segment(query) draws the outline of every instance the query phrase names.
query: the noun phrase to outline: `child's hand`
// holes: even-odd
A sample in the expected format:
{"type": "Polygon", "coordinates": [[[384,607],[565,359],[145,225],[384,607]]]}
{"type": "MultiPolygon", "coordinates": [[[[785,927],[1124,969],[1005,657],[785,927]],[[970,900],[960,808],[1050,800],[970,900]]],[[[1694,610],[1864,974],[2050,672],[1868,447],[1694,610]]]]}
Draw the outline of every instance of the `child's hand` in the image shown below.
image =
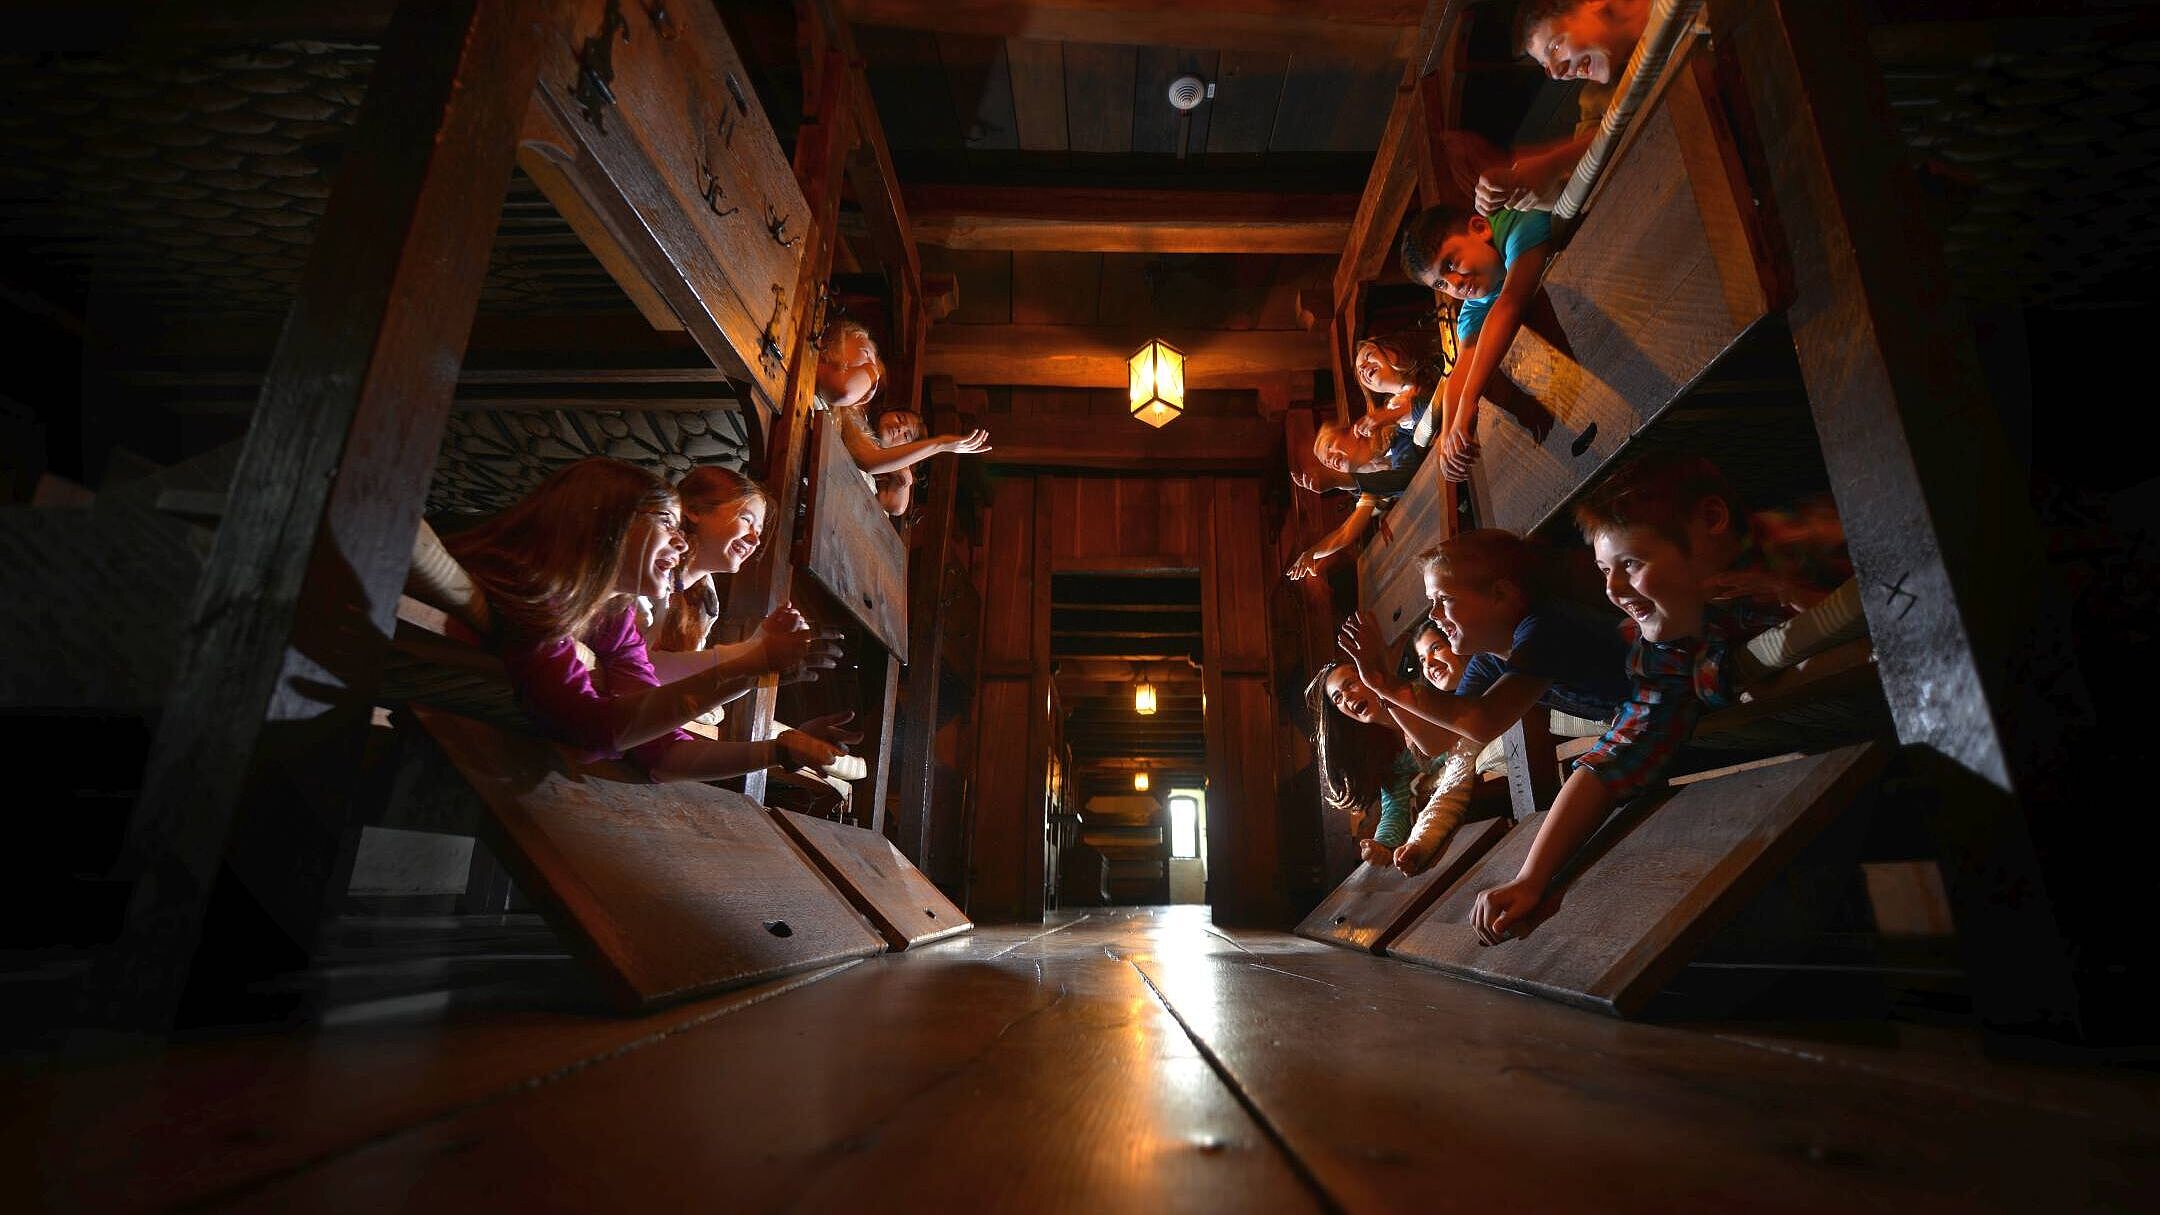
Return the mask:
{"type": "Polygon", "coordinates": [[[1490,216],[1494,211],[1507,208],[1511,200],[1523,192],[1523,184],[1513,164],[1492,167],[1479,177],[1474,192],[1474,206],[1476,213],[1482,216],[1490,216]]]}
{"type": "Polygon", "coordinates": [[[1392,673],[1376,617],[1368,610],[1359,610],[1345,620],[1338,633],[1338,645],[1350,660],[1362,681],[1377,691],[1392,673]]]}
{"type": "Polygon", "coordinates": [[[1369,438],[1379,431],[1375,413],[1367,413],[1355,421],[1352,425],[1352,433],[1361,438],[1369,438]]]}
{"type": "Polygon", "coordinates": [[[861,732],[845,729],[846,725],[856,716],[850,711],[822,716],[794,728],[797,732],[806,734],[836,748],[844,754],[849,747],[861,743],[864,737],[861,732]]]}
{"type": "Polygon", "coordinates": [[[814,629],[791,604],[785,604],[761,622],[757,638],[763,654],[765,669],[778,672],[791,672],[798,668],[808,670],[830,669],[836,666],[840,655],[840,631],[814,629]]]}
{"type": "Polygon", "coordinates": [[[990,437],[986,429],[977,428],[964,435],[942,435],[938,441],[942,450],[956,454],[979,454],[991,450],[990,437]]]}
{"type": "Polygon", "coordinates": [[[1443,475],[1446,480],[1456,483],[1467,481],[1482,452],[1474,435],[1464,432],[1449,432],[1442,444],[1443,475]]]}
{"type": "Polygon", "coordinates": [[[1286,577],[1292,580],[1301,580],[1318,576],[1320,572],[1320,560],[1309,551],[1300,555],[1292,564],[1286,572],[1286,577]]]}
{"type": "Polygon", "coordinates": [[[822,769],[844,754],[844,750],[799,729],[790,729],[782,732],[774,738],[776,764],[787,768],[804,767],[822,769]]]}
{"type": "Polygon", "coordinates": [[[1490,946],[1526,932],[1545,895],[1545,884],[1518,876],[1514,880],[1481,892],[1473,907],[1472,919],[1480,944],[1490,946]]]}
{"type": "Polygon", "coordinates": [[[1391,863],[1392,855],[1389,849],[1370,838],[1359,840],[1359,852],[1361,861],[1383,868],[1391,863]]]}
{"type": "Polygon", "coordinates": [[[1393,866],[1407,876],[1414,876],[1423,871],[1431,862],[1431,849],[1418,849],[1413,844],[1405,843],[1394,851],[1392,858],[1393,866]]]}

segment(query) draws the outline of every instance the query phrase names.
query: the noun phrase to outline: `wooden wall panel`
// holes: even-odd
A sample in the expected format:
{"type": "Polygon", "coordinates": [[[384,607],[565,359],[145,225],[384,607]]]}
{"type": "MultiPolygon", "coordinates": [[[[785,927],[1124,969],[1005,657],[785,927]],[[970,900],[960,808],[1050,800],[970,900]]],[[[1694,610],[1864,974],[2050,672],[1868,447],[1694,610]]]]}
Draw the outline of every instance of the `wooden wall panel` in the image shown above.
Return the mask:
{"type": "Polygon", "coordinates": [[[991,503],[985,549],[984,617],[982,627],[982,663],[985,676],[1023,674],[1031,653],[1032,606],[1024,588],[1031,573],[1027,560],[1031,547],[1037,485],[1033,479],[1011,478],[997,481],[991,503]]]}
{"type": "Polygon", "coordinates": [[[1199,566],[1201,559],[1200,531],[1204,521],[1195,505],[1205,500],[1194,491],[1200,479],[1187,477],[1095,477],[1047,476],[1040,479],[1052,505],[1052,563],[1059,565],[1084,565],[1092,561],[1160,560],[1165,566],[1199,566]]]}
{"type": "Polygon", "coordinates": [[[1275,573],[1266,566],[1258,480],[1247,478],[1211,478],[1206,481],[1205,542],[1201,561],[1207,744],[1210,902],[1219,923],[1288,928],[1292,918],[1287,904],[1277,795],[1277,716],[1270,659],[1268,596],[1275,573]]]}
{"type": "Polygon", "coordinates": [[[1039,920],[1043,914],[1044,786],[1052,732],[1048,706],[1050,487],[1033,479],[1007,478],[995,483],[985,555],[984,638],[974,763],[975,806],[967,910],[977,921],[1039,920]]]}

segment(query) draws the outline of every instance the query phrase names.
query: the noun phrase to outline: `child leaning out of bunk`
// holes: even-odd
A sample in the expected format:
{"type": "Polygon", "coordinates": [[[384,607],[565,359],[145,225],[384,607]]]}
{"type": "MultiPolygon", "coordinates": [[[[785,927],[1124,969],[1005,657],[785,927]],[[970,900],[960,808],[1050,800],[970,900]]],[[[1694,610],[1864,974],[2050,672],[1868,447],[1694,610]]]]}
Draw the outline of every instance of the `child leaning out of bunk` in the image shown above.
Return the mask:
{"type": "Polygon", "coordinates": [[[1323,667],[1307,688],[1307,704],[1313,718],[1315,754],[1325,805],[1346,815],[1362,861],[1385,866],[1408,838],[1419,803],[1426,790],[1433,754],[1418,747],[1399,724],[1396,715],[1364,686],[1347,663],[1331,663],[1323,667]]]}
{"type": "MultiPolygon", "coordinates": [[[[820,347],[816,395],[841,421],[843,442],[860,470],[872,481],[873,493],[881,490],[874,479],[910,468],[923,460],[942,453],[977,454],[991,450],[988,432],[978,428],[967,433],[922,437],[919,417],[906,410],[893,411],[906,416],[888,430],[883,424],[874,432],[869,422],[869,404],[883,386],[884,370],[873,339],[859,321],[836,322],[820,347]],[[912,419],[913,429],[904,422],[912,419]]],[[[905,512],[892,510],[890,500],[885,500],[889,515],[905,512]]]]}
{"type": "MultiPolygon", "coordinates": [[[[652,625],[644,630],[656,676],[666,682],[721,666],[736,674],[715,691],[732,701],[755,687],[761,674],[776,669],[782,683],[811,681],[836,665],[840,651],[829,633],[810,643],[803,660],[784,670],[769,665],[773,654],[785,656],[807,626],[791,604],[769,615],[748,639],[731,643],[713,640],[724,600],[717,579],[735,574],[760,550],[772,503],[762,486],[732,468],[705,464],[686,473],[675,487],[682,507],[681,531],[686,547],[674,572],[675,592],[658,610],[652,625]]],[[[697,719],[717,725],[723,713],[717,707],[697,719]]]]}
{"type": "Polygon", "coordinates": [[[1379,400],[1351,425],[1330,421],[1317,428],[1313,444],[1314,460],[1330,474],[1323,479],[1302,471],[1293,472],[1293,482],[1312,492],[1354,487],[1360,495],[1350,515],[1294,561],[1286,575],[1293,579],[1312,577],[1327,559],[1361,542],[1383,505],[1404,493],[1429,449],[1433,437],[1428,408],[1441,381],[1437,357],[1417,353],[1422,341],[1416,334],[1400,334],[1362,340],[1356,351],[1355,365],[1361,386],[1379,400]]]}
{"type": "Polygon", "coordinates": [[[755,771],[776,764],[826,766],[860,738],[844,730],[845,718],[823,719],[757,742],[718,742],[697,737],[679,728],[736,695],[743,675],[796,668],[830,651],[834,634],[808,628],[788,607],[761,628],[753,644],[664,684],[655,670],[635,620],[634,597],[667,600],[687,546],[680,529],[681,502],[663,479],[626,462],[595,456],[557,470],[521,501],[487,522],[452,537],[446,544],[487,595],[495,623],[493,643],[527,712],[549,733],[595,757],[631,756],[654,780],[711,780],[755,771]],[[577,653],[580,641],[593,653],[598,672],[577,653]]]}
{"type": "Polygon", "coordinates": [[[1386,702],[1483,749],[1533,710],[1551,710],[1592,721],[1607,721],[1633,690],[1625,667],[1628,649],[1619,618],[1548,592],[1544,557],[1532,544],[1503,529],[1474,529],[1450,538],[1423,555],[1421,565],[1432,621],[1443,633],[1461,672],[1445,695],[1430,687],[1392,677],[1386,647],[1373,614],[1360,611],[1344,624],[1338,642],[1366,685],[1386,702]]]}
{"type": "Polygon", "coordinates": [[[1651,0],[1525,0],[1517,12],[1514,45],[1557,82],[1580,82],[1578,123],[1571,138],[1542,146],[1516,149],[1503,165],[1492,166],[1479,178],[1475,193],[1476,208],[1482,215],[1501,210],[1550,210],[1559,198],[1576,165],[1594,139],[1614,91],[1613,86],[1646,31],[1651,0]]]}
{"type": "Polygon", "coordinates": [[[1527,930],[1551,910],[1547,898],[1554,876],[1616,805],[1648,789],[1688,738],[1703,711],[1736,704],[1738,657],[1751,637],[1811,607],[1852,574],[1834,518],[1818,510],[1806,518],[1742,515],[1731,487],[1716,467],[1700,457],[1652,456],[1622,468],[1575,507],[1576,521],[1590,542],[1610,600],[1628,617],[1631,695],[1593,749],[1576,760],[1514,879],[1479,893],[1471,916],[1481,943],[1492,944],[1527,930]]]}
{"type": "Polygon", "coordinates": [[[1482,395],[1520,329],[1530,300],[1538,289],[1551,248],[1551,217],[1542,211],[1496,211],[1489,217],[1438,205],[1421,211],[1406,228],[1401,243],[1402,266],[1413,280],[1458,301],[1456,318],[1457,360],[1440,394],[1435,446],[1446,462],[1444,472],[1450,481],[1465,481],[1478,455],[1475,422],[1482,395]]]}

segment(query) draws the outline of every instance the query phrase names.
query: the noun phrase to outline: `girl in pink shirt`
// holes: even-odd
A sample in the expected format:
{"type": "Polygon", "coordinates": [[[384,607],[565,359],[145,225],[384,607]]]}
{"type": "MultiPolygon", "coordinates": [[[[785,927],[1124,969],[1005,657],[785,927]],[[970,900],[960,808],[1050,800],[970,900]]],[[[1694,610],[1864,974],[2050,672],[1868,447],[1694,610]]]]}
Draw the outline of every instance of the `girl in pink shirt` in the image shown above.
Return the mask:
{"type": "MultiPolygon", "coordinates": [[[[593,456],[555,472],[523,500],[486,523],[452,537],[446,544],[486,593],[497,625],[493,642],[526,709],[550,734],[597,757],[631,756],[656,780],[713,780],[777,764],[825,766],[861,737],[824,721],[756,742],[720,742],[694,736],[679,728],[738,692],[742,671],[721,663],[663,684],[656,674],[633,614],[633,595],[665,600],[686,549],[676,493],[660,477],[622,461],[593,456]],[[580,639],[593,651],[602,683],[575,651],[580,639]]],[[[795,667],[826,635],[806,628],[786,633],[760,631],[760,670],[795,667]]]]}

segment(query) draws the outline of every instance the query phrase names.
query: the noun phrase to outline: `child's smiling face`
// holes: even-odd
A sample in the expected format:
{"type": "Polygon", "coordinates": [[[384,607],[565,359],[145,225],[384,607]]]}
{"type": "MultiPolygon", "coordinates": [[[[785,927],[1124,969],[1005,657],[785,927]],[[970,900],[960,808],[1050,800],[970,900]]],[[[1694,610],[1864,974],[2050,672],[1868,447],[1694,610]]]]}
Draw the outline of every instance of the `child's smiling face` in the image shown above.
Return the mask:
{"type": "Polygon", "coordinates": [[[1423,577],[1431,609],[1431,618],[1439,625],[1456,654],[1467,656],[1485,652],[1504,653],[1512,647],[1514,630],[1524,614],[1521,596],[1505,581],[1479,586],[1455,572],[1429,568],[1423,577]]]}
{"type": "Polygon", "coordinates": [[[1699,562],[1689,551],[1652,526],[1601,529],[1593,539],[1593,551],[1610,600],[1637,623],[1642,638],[1654,642],[1669,642],[1699,634],[1707,601],[1703,583],[1711,571],[1698,568],[1699,562]]]}
{"type": "Polygon", "coordinates": [[[1446,658],[1451,651],[1451,642],[1440,629],[1425,629],[1419,633],[1414,644],[1418,659],[1421,674],[1434,688],[1445,689],[1451,670],[1446,658]]]}
{"type": "Polygon", "coordinates": [[[1361,343],[1357,353],[1356,370],[1361,384],[1370,391],[1390,396],[1415,386],[1410,373],[1398,363],[1393,353],[1372,342],[1361,343]]]}
{"type": "Polygon", "coordinates": [[[1504,277],[1505,267],[1501,252],[1493,245],[1491,224],[1483,217],[1472,217],[1466,230],[1448,235],[1440,244],[1421,281],[1426,286],[1445,295],[1464,301],[1484,299],[1497,293],[1504,277]]]}
{"type": "Polygon", "coordinates": [[[1328,674],[1325,685],[1326,694],[1331,704],[1347,717],[1364,724],[1373,724],[1379,719],[1380,711],[1378,699],[1359,679],[1355,671],[1347,666],[1338,666],[1328,674]]]}
{"type": "Polygon", "coordinates": [[[1320,427],[1315,434],[1314,455],[1321,464],[1335,472],[1344,474],[1373,471],[1380,466],[1391,437],[1384,433],[1371,436],[1358,436],[1352,428],[1329,422],[1320,427]]]}

